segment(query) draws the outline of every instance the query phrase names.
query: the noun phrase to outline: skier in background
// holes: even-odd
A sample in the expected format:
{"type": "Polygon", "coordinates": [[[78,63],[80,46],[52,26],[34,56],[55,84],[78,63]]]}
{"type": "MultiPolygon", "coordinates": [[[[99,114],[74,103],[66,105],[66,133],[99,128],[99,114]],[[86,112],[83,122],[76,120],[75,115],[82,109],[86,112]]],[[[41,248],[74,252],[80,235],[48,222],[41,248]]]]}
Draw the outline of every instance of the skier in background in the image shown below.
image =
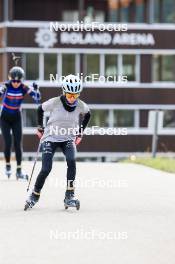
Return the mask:
{"type": "Polygon", "coordinates": [[[40,172],[37,178],[32,192],[26,202],[25,206],[25,210],[32,208],[39,199],[41,190],[42,189],[46,179],[50,172],[52,168],[53,157],[55,152],[57,148],[60,148],[66,158],[67,166],[67,188],[65,194],[64,204],[66,209],[69,207],[75,207],[79,210],[80,205],[79,201],[74,197],[74,183],[76,175],[76,146],[82,141],[83,131],[86,127],[90,119],[90,112],[89,108],[86,103],[79,99],[80,94],[83,88],[80,80],[77,76],[73,75],[69,75],[65,77],[62,85],[63,93],[62,95],[51,99],[45,102],[39,106],[38,111],[38,130],[41,137],[42,135],[41,141],[43,146],[42,151],[42,167],[40,172]],[[50,113],[49,119],[45,128],[43,126],[43,117],[45,111],[50,113]],[[51,133],[51,126],[53,129],[57,129],[58,133],[54,134],[51,133]],[[73,129],[78,127],[78,133],[72,133],[73,129]],[[66,133],[61,134],[61,129],[65,129],[66,133]],[[79,124],[80,119],[79,118],[81,114],[83,118],[82,117],[81,124],[79,124]]]}
{"type": "Polygon", "coordinates": [[[21,105],[26,94],[29,94],[37,103],[40,99],[40,93],[38,88],[36,84],[32,88],[24,84],[23,81],[25,75],[24,71],[21,67],[15,66],[10,69],[8,77],[10,80],[0,85],[0,95],[3,99],[2,100],[2,105],[0,118],[1,124],[2,135],[4,140],[4,153],[6,164],[5,169],[5,173],[9,178],[12,172],[10,163],[11,157],[12,138],[11,131],[12,131],[14,142],[14,146],[16,157],[17,166],[16,171],[16,179],[28,179],[28,176],[23,173],[21,165],[22,161],[22,124],[21,109],[21,105]]]}

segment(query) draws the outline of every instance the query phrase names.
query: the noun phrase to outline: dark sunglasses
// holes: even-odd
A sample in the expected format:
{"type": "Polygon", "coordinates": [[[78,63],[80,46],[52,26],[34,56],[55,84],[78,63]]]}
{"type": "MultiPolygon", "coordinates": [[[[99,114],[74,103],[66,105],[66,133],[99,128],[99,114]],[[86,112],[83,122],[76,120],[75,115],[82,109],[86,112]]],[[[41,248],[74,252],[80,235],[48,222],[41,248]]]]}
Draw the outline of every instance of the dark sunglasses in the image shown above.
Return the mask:
{"type": "Polygon", "coordinates": [[[17,83],[21,83],[21,80],[11,80],[11,82],[17,83]]]}

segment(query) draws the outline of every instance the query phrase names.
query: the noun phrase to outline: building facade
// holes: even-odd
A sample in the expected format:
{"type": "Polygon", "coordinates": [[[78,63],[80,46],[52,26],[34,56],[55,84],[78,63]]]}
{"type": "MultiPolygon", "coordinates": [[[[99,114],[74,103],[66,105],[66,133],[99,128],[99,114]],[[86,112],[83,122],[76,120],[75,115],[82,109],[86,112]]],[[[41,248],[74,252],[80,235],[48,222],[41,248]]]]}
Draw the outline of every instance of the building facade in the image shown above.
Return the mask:
{"type": "MultiPolygon", "coordinates": [[[[26,71],[27,84],[38,80],[44,101],[61,93],[59,77],[72,73],[75,74],[79,73],[82,77],[95,75],[95,81],[88,80],[84,84],[84,90],[81,98],[89,104],[92,112],[90,126],[98,126],[102,128],[127,128],[127,135],[85,135],[86,138],[79,147],[79,156],[107,156],[128,155],[134,152],[150,152],[152,145],[152,136],[154,129],[155,108],[159,110],[158,133],[159,131],[158,151],[162,152],[175,151],[175,145],[174,141],[175,123],[174,113],[175,107],[175,2],[171,0],[123,0],[65,1],[48,0],[42,1],[0,0],[0,81],[7,79],[8,71],[13,64],[11,53],[14,52],[21,57],[21,65],[26,71]],[[91,31],[80,27],[77,31],[76,22],[91,24],[91,31]],[[118,26],[117,30],[109,30],[108,25],[118,26]],[[122,76],[127,76],[127,82],[121,82],[122,76]],[[113,77],[108,81],[103,80],[109,76],[113,77]],[[92,22],[97,22],[93,31],[92,22]],[[115,76],[119,78],[113,82],[115,76]],[[75,25],[74,29],[70,24],[75,25]]],[[[26,98],[23,108],[24,130],[24,151],[30,153],[35,151],[37,140],[35,136],[36,116],[36,107],[30,98],[26,98]]]]}

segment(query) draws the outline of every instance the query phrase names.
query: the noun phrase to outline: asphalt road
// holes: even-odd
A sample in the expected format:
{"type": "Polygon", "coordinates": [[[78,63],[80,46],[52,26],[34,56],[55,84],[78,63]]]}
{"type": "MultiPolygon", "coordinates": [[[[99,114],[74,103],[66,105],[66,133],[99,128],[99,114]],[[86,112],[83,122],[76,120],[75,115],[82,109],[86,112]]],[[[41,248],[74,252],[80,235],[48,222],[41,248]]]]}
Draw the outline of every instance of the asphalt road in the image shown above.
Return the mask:
{"type": "MultiPolygon", "coordinates": [[[[63,204],[65,181],[66,165],[62,162],[55,162],[51,173],[43,189],[40,201],[33,209],[27,212],[23,211],[24,203],[27,196],[26,192],[27,182],[16,182],[14,175],[9,181],[3,175],[3,165],[1,161],[0,190],[0,263],[5,264],[54,264],[58,263],[65,264],[89,264],[93,263],[100,264],[117,264],[175,264],[175,175],[162,172],[139,165],[116,163],[77,163],[77,189],[76,193],[81,202],[81,208],[79,212],[74,208],[65,210],[63,204]]],[[[25,162],[24,167],[26,171],[31,172],[32,162],[25,162]]],[[[38,163],[34,179],[41,165],[38,163]]]]}

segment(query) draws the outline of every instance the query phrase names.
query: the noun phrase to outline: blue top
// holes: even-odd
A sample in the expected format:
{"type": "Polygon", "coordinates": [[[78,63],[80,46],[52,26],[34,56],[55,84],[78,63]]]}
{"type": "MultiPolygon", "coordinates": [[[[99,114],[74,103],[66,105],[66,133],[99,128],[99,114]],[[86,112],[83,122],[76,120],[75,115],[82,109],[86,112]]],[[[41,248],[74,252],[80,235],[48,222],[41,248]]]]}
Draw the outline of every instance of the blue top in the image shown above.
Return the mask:
{"type": "Polygon", "coordinates": [[[20,85],[18,88],[14,88],[12,85],[10,81],[0,85],[0,97],[3,97],[2,106],[2,110],[12,114],[16,113],[20,111],[21,105],[26,94],[28,94],[33,98],[36,103],[38,103],[41,98],[40,93],[38,90],[33,90],[35,89],[31,86],[28,86],[22,83],[20,85]]]}

